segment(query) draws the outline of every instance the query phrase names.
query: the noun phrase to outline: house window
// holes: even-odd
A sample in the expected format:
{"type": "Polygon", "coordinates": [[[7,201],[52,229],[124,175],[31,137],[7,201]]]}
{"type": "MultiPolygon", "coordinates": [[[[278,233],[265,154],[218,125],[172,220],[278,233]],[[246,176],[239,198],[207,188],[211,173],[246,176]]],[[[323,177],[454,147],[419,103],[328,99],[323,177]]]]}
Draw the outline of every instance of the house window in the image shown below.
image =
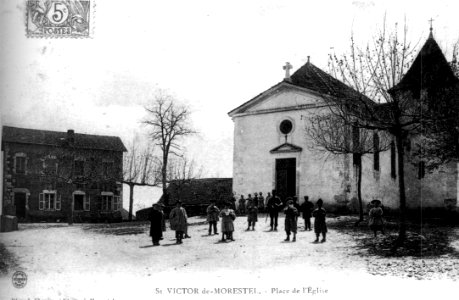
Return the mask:
{"type": "Polygon", "coordinates": [[[380,160],[379,141],[379,135],[376,133],[374,133],[373,138],[373,140],[374,162],[373,166],[375,171],[379,171],[380,169],[380,160]]]}
{"type": "Polygon", "coordinates": [[[75,176],[83,176],[84,174],[84,161],[82,160],[75,160],[74,163],[74,172],[75,176]]]}
{"type": "Polygon", "coordinates": [[[26,172],[26,165],[27,159],[25,154],[23,153],[19,153],[15,154],[15,160],[14,165],[15,173],[20,174],[25,174],[26,172]]]}
{"type": "Polygon", "coordinates": [[[46,156],[43,162],[43,166],[45,173],[46,174],[53,175],[57,174],[58,165],[56,157],[50,156],[47,157],[46,156]]]}
{"type": "Polygon", "coordinates": [[[111,192],[102,192],[102,196],[101,210],[104,211],[113,211],[120,210],[121,206],[121,197],[117,195],[115,195],[111,192]]]}
{"type": "Polygon", "coordinates": [[[90,209],[90,196],[87,195],[83,192],[77,191],[73,193],[74,201],[74,210],[85,211],[89,211],[90,209]]]}
{"type": "Polygon", "coordinates": [[[107,178],[110,177],[112,177],[113,169],[113,162],[103,162],[102,166],[103,168],[103,176],[107,178]]]}
{"type": "Polygon", "coordinates": [[[121,209],[121,200],[120,196],[114,196],[114,205],[113,210],[117,211],[121,209]]]}
{"type": "Polygon", "coordinates": [[[52,191],[44,190],[43,193],[39,193],[39,210],[44,210],[48,211],[61,210],[61,198],[59,194],[59,198],[56,191],[52,191]]]}
{"type": "Polygon", "coordinates": [[[396,177],[396,154],[395,143],[393,142],[392,141],[390,145],[390,149],[391,167],[391,177],[395,179],[396,177]]]}
{"type": "Polygon", "coordinates": [[[419,161],[418,166],[418,179],[421,179],[425,177],[425,162],[423,161],[419,161]]]}
{"type": "Polygon", "coordinates": [[[109,195],[110,194],[103,194],[102,197],[102,211],[109,211],[113,209],[113,194],[109,195]]]}

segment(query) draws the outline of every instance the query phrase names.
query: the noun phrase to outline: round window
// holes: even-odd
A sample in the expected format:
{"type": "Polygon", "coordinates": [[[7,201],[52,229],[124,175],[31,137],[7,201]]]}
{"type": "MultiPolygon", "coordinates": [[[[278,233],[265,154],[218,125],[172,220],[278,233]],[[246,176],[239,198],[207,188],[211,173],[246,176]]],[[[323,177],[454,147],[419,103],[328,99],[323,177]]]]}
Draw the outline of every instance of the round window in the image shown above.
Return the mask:
{"type": "Polygon", "coordinates": [[[292,122],[289,120],[283,120],[280,124],[280,129],[281,133],[285,134],[289,134],[292,130],[293,126],[292,122]]]}

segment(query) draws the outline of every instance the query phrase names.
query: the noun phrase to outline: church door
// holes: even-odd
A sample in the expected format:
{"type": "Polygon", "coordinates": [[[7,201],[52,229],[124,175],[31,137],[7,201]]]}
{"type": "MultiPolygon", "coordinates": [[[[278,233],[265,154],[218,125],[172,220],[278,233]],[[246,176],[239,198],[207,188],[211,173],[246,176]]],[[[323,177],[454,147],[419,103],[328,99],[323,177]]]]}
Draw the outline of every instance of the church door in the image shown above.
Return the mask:
{"type": "Polygon", "coordinates": [[[296,195],[296,158],[288,158],[286,159],[276,159],[276,190],[279,197],[284,201],[288,197],[292,197],[296,195]]]}
{"type": "Polygon", "coordinates": [[[25,218],[26,208],[26,194],[24,193],[14,193],[14,201],[16,209],[16,216],[20,219],[21,219],[25,218]]]}

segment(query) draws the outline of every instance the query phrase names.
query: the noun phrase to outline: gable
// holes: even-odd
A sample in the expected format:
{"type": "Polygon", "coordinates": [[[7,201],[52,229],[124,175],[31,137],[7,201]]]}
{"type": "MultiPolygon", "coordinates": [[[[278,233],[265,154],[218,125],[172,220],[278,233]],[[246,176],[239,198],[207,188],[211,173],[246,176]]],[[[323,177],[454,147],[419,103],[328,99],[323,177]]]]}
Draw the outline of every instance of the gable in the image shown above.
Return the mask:
{"type": "Polygon", "coordinates": [[[270,149],[270,153],[286,153],[297,152],[301,152],[302,150],[302,148],[296,145],[288,143],[285,143],[281,145],[276,147],[271,150],[270,149]]]}
{"type": "Polygon", "coordinates": [[[284,82],[277,85],[242,105],[229,113],[231,117],[236,116],[261,113],[275,112],[308,108],[319,106],[323,103],[324,97],[315,92],[305,88],[297,87],[284,82]]]}

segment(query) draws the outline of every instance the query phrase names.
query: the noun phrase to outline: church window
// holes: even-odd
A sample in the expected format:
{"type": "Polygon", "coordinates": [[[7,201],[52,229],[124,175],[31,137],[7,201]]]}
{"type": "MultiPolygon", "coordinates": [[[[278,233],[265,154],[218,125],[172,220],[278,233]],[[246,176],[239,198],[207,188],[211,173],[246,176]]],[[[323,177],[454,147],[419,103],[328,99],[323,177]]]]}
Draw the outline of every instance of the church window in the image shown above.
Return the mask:
{"type": "Polygon", "coordinates": [[[377,133],[374,133],[373,138],[373,145],[374,157],[373,162],[374,162],[373,166],[375,171],[379,171],[380,169],[380,160],[379,141],[379,137],[377,133]]]}
{"type": "Polygon", "coordinates": [[[419,161],[418,166],[418,179],[421,179],[425,177],[425,162],[423,161],[419,161]]]}
{"type": "Polygon", "coordinates": [[[293,127],[293,125],[291,121],[289,120],[284,120],[280,123],[280,127],[279,128],[282,134],[288,134],[292,131],[293,127]]]}
{"type": "Polygon", "coordinates": [[[395,144],[393,141],[390,145],[390,149],[391,165],[391,177],[395,179],[396,177],[396,153],[395,144]]]}
{"type": "Polygon", "coordinates": [[[352,149],[353,153],[353,164],[356,165],[360,166],[361,160],[361,154],[362,156],[360,149],[360,131],[358,127],[352,127],[353,147],[352,149]]]}

